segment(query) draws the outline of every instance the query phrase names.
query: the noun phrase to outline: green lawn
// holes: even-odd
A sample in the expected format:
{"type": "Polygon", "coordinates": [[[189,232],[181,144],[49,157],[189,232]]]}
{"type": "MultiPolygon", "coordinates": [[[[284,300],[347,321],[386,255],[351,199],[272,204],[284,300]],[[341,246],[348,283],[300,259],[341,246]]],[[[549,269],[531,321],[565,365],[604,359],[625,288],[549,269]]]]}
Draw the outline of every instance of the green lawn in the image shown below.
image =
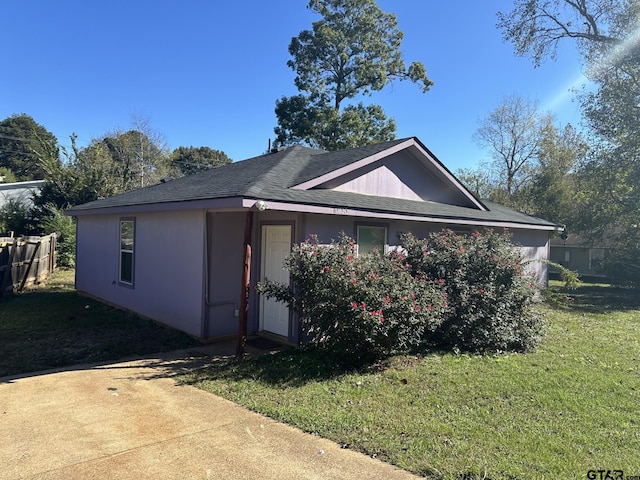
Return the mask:
{"type": "MultiPolygon", "coordinates": [[[[640,475],[640,301],[639,292],[588,284],[573,293],[555,285],[554,306],[545,308],[549,325],[545,341],[535,353],[486,356],[430,352],[393,358],[363,370],[346,373],[335,368],[331,360],[313,351],[294,350],[242,360],[183,376],[181,381],[193,384],[255,410],[429,478],[458,480],[487,479],[559,479],[586,478],[588,470],[623,470],[626,476],[640,475]]],[[[59,271],[46,287],[0,301],[0,376],[89,362],[110,361],[130,356],[190,346],[197,343],[186,335],[77,295],[73,289],[73,271],[59,271]]]]}
{"type": "Polygon", "coordinates": [[[109,361],[131,356],[170,350],[195,345],[196,341],[184,334],[103,304],[77,294],[73,288],[74,270],[58,270],[46,285],[24,293],[0,299],[0,377],[90,362],[109,361]]]}
{"type": "Polygon", "coordinates": [[[235,362],[184,376],[182,380],[272,417],[429,478],[440,479],[585,479],[588,470],[623,470],[625,475],[640,475],[640,295],[635,291],[585,285],[573,293],[555,287],[557,305],[545,308],[549,325],[544,344],[534,353],[489,356],[427,352],[417,355],[397,357],[362,371],[346,373],[334,370],[330,361],[314,352],[292,351],[235,362]]]}

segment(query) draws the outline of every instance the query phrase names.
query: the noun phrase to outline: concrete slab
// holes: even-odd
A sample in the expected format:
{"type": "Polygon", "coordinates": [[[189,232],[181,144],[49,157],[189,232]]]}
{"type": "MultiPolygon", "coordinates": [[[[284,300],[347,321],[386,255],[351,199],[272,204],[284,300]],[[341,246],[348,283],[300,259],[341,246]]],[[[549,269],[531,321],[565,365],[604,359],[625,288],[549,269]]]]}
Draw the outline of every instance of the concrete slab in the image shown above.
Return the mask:
{"type": "Polygon", "coordinates": [[[336,444],[274,421],[216,396],[190,386],[178,385],[172,377],[178,373],[217,361],[232,353],[232,346],[213,346],[106,365],[88,365],[60,371],[42,372],[25,376],[0,378],[0,479],[79,479],[155,479],[411,479],[417,477],[392,466],[358,453],[341,448],[336,444]]]}

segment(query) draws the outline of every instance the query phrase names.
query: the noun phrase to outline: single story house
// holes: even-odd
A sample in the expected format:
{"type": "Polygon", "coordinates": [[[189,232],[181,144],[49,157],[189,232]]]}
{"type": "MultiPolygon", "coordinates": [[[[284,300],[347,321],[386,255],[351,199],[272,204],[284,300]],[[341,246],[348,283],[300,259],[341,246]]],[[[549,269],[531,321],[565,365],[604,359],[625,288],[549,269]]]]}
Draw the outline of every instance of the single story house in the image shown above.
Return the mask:
{"type": "MultiPolygon", "coordinates": [[[[203,340],[236,336],[238,329],[238,311],[246,301],[248,333],[262,333],[287,342],[298,343],[302,335],[296,318],[284,305],[261,297],[252,288],[244,301],[245,244],[252,245],[249,265],[251,285],[265,278],[288,283],[290,277],[281,265],[294,243],[302,242],[311,234],[316,234],[321,242],[330,242],[344,232],[354,238],[360,252],[370,250],[383,241],[386,249],[394,247],[403,231],[422,237],[447,227],[464,233],[487,228],[510,230],[528,259],[548,259],[550,233],[560,228],[554,224],[493,203],[480,201],[415,137],[346,150],[329,152],[301,146],[295,146],[195,174],[74,207],[66,212],[77,218],[76,290],[179,329],[203,340]]],[[[545,263],[531,263],[541,283],[547,280],[547,267],[545,263]]]]}
{"type": "Polygon", "coordinates": [[[45,180],[30,180],[32,181],[27,181],[7,183],[0,183],[0,207],[4,206],[7,203],[12,200],[22,202],[27,205],[31,206],[33,203],[32,199],[34,194],[39,192],[45,180]]]}
{"type": "MultiPolygon", "coordinates": [[[[582,237],[574,235],[564,235],[561,237],[555,237],[550,239],[550,260],[565,267],[579,274],[582,279],[591,280],[608,280],[602,269],[602,263],[609,253],[609,249],[601,246],[591,244],[588,240],[582,237]]],[[[559,276],[559,271],[551,266],[549,275],[559,276]]]]}

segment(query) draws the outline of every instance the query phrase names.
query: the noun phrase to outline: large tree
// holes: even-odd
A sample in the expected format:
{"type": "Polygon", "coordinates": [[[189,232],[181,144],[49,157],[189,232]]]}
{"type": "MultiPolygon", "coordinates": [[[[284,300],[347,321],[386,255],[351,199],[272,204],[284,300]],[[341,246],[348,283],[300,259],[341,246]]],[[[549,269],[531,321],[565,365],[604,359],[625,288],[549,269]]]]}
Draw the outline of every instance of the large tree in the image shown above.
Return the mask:
{"type": "Polygon", "coordinates": [[[583,56],[592,60],[594,55],[601,55],[610,52],[611,48],[622,44],[628,33],[627,28],[635,6],[629,0],[514,0],[514,8],[509,12],[498,12],[498,26],[502,30],[504,39],[512,43],[518,56],[530,55],[537,67],[547,56],[555,60],[559,42],[564,39],[576,40],[583,56]]]}
{"type": "Polygon", "coordinates": [[[323,17],[314,23],[311,30],[305,30],[292,39],[288,49],[293,58],[287,64],[296,72],[295,85],[301,93],[291,97],[283,97],[275,103],[278,121],[276,142],[283,145],[302,143],[329,150],[365,145],[372,142],[393,139],[395,135],[395,124],[378,105],[350,104],[343,109],[343,105],[358,96],[380,90],[394,80],[409,80],[419,85],[424,93],[432,84],[423,65],[416,61],[407,68],[400,49],[403,33],[398,29],[395,15],[382,11],[373,0],[311,0],[307,6],[323,17]]]}
{"type": "Polygon", "coordinates": [[[523,209],[525,203],[520,194],[524,187],[531,179],[538,165],[538,157],[540,146],[545,130],[553,124],[553,117],[540,114],[535,103],[516,95],[509,95],[485,118],[481,121],[474,137],[481,147],[487,149],[490,157],[486,165],[493,185],[493,191],[492,198],[511,207],[523,209]]]}
{"type": "Polygon", "coordinates": [[[580,95],[583,111],[592,135],[590,141],[592,153],[578,173],[580,194],[580,215],[576,227],[595,243],[612,246],[612,255],[610,259],[616,272],[629,271],[628,277],[640,284],[640,267],[637,262],[640,252],[640,154],[638,135],[640,119],[640,3],[634,0],[515,0],[514,9],[509,13],[499,13],[499,25],[506,39],[512,42],[518,55],[531,55],[537,66],[547,57],[553,57],[561,40],[574,40],[586,64],[585,73],[595,86],[592,92],[580,95]]]}
{"type": "Polygon", "coordinates": [[[45,216],[51,207],[62,209],[108,196],[113,193],[103,185],[109,182],[109,170],[98,166],[90,167],[80,161],[80,152],[76,144],[76,136],[74,133],[71,137],[71,149],[62,148],[64,161],[60,158],[51,158],[40,163],[46,175],[46,180],[42,186],[39,195],[33,199],[37,209],[36,215],[45,216]]]}
{"type": "Polygon", "coordinates": [[[136,122],[136,126],[144,130],[135,129],[111,132],[97,139],[93,139],[89,145],[83,148],[77,148],[75,135],[71,136],[71,150],[63,149],[64,161],[56,157],[41,164],[46,173],[46,181],[36,202],[41,207],[51,204],[61,208],[111,196],[141,187],[155,184],[167,176],[176,176],[180,172],[170,165],[170,153],[162,136],[149,128],[147,123],[136,122]]]}
{"type": "Polygon", "coordinates": [[[223,151],[213,149],[207,146],[199,147],[186,147],[182,146],[175,149],[171,156],[171,164],[175,167],[184,175],[194,174],[199,172],[224,165],[232,162],[231,158],[226,155],[223,151]]]}
{"type": "Polygon", "coordinates": [[[563,128],[558,128],[554,125],[548,125],[542,133],[537,159],[538,164],[529,183],[523,191],[526,204],[525,211],[532,214],[567,226],[570,231],[574,231],[577,220],[578,209],[577,171],[584,163],[588,153],[588,146],[584,138],[572,125],[568,124],[563,128]]]}
{"type": "Polygon", "coordinates": [[[42,160],[58,156],[58,142],[56,137],[44,127],[36,122],[32,117],[26,114],[17,114],[0,121],[0,166],[10,171],[17,181],[24,181],[44,178],[44,173],[40,164],[42,160]]]}
{"type": "Polygon", "coordinates": [[[588,148],[584,137],[570,124],[561,128],[555,125],[554,116],[540,114],[535,103],[514,95],[508,97],[481,122],[475,136],[482,146],[488,149],[490,157],[480,168],[460,170],[456,174],[477,196],[508,205],[521,211],[559,223],[576,225],[577,170],[584,165],[588,148]]]}

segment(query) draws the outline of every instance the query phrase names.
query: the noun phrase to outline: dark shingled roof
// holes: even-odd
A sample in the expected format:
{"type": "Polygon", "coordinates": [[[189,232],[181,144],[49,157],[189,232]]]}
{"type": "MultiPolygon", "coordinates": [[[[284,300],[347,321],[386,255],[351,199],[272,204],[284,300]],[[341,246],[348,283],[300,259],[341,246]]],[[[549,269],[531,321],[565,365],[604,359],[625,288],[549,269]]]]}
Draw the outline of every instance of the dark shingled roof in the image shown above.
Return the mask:
{"type": "Polygon", "coordinates": [[[320,189],[303,190],[290,188],[386,150],[407,140],[400,139],[393,141],[357,148],[331,152],[300,146],[293,146],[280,151],[229,164],[203,172],[73,207],[66,212],[70,215],[80,214],[84,211],[121,207],[228,198],[249,198],[375,212],[383,214],[400,214],[412,216],[426,216],[447,219],[511,222],[529,225],[556,227],[553,223],[521,213],[500,205],[485,201],[488,211],[435,202],[409,200],[320,189]]]}

